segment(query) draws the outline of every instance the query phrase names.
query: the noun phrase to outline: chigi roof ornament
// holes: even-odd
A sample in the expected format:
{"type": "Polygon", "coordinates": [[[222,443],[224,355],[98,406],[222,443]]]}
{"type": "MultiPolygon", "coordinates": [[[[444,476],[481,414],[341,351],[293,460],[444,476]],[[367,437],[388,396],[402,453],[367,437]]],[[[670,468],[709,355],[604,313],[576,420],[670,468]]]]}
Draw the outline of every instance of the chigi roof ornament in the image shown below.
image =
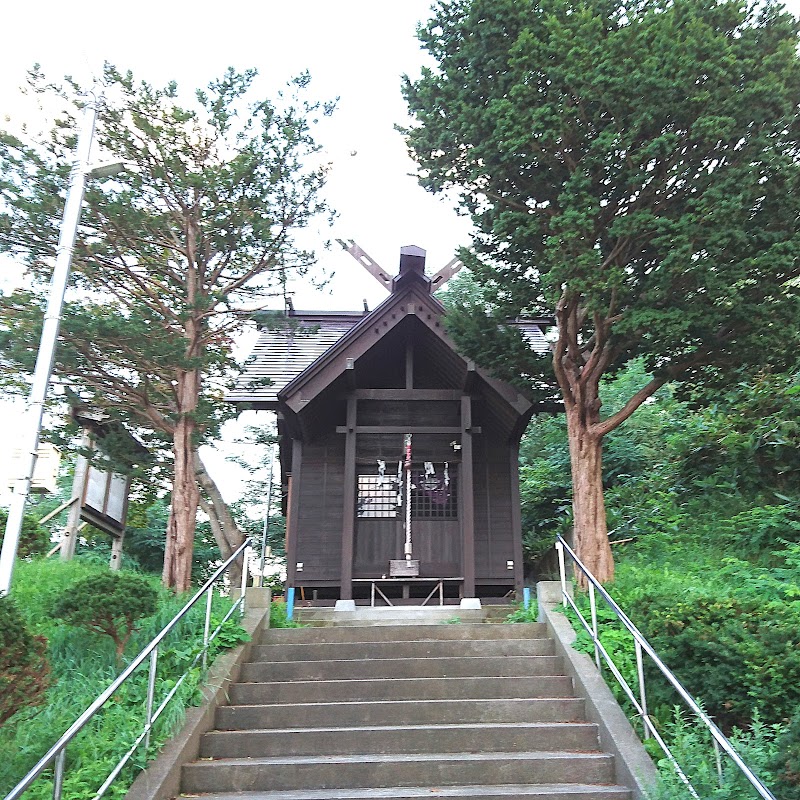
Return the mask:
{"type": "Polygon", "coordinates": [[[397,291],[406,281],[400,279],[410,274],[420,277],[430,284],[430,291],[435,292],[440,288],[463,267],[463,262],[456,256],[430,278],[425,275],[426,252],[423,248],[413,245],[401,246],[399,273],[393,277],[385,270],[355,242],[351,239],[347,243],[339,238],[338,243],[388,291],[393,292],[397,291]]]}

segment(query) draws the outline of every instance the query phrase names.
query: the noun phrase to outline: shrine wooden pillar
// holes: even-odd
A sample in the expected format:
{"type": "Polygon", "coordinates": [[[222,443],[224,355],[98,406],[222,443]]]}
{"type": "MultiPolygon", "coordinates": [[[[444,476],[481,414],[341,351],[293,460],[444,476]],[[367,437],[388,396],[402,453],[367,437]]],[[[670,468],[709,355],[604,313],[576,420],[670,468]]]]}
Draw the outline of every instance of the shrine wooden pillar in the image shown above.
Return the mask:
{"type": "Polygon", "coordinates": [[[341,564],[341,575],[340,600],[352,600],[352,578],[354,547],[357,479],[356,473],[357,401],[355,394],[351,393],[347,399],[344,477],[341,564]]]}
{"type": "Polygon", "coordinates": [[[514,566],[514,586],[518,600],[522,600],[522,592],[524,584],[522,537],[521,504],[519,470],[519,444],[515,443],[510,448],[511,506],[510,504],[512,534],[514,546],[513,554],[514,566]]]}
{"type": "Polygon", "coordinates": [[[287,569],[287,587],[295,587],[296,577],[297,551],[298,530],[302,459],[302,440],[293,438],[292,445],[292,463],[291,472],[288,479],[288,493],[286,532],[287,569]]]}
{"type": "Polygon", "coordinates": [[[462,395],[461,400],[461,469],[462,545],[462,559],[464,582],[463,593],[465,598],[475,598],[475,556],[474,533],[474,494],[473,461],[472,401],[470,395],[462,395]]]}

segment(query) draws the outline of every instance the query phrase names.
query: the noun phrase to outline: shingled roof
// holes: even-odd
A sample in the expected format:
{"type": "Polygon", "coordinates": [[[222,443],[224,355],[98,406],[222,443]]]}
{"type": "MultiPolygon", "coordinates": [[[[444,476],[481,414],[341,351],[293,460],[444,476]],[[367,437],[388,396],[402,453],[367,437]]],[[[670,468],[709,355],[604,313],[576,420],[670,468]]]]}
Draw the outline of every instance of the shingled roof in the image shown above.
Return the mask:
{"type": "MultiPolygon", "coordinates": [[[[285,326],[264,327],[254,348],[234,386],[226,395],[226,401],[238,404],[246,404],[254,408],[277,409],[279,392],[309,367],[366,316],[371,312],[361,311],[350,312],[300,311],[290,310],[287,314],[285,326]]],[[[543,331],[552,321],[545,319],[520,319],[507,323],[520,330],[535,352],[547,352],[548,346],[543,331]]]]}

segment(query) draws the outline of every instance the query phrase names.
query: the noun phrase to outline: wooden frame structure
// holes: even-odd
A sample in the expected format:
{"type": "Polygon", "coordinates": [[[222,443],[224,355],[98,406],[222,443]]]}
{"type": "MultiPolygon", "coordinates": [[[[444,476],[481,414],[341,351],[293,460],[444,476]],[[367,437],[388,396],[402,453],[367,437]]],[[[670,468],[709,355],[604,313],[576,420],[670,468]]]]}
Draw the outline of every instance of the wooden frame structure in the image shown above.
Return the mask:
{"type": "MultiPolygon", "coordinates": [[[[306,600],[329,604],[338,599],[370,603],[376,580],[391,602],[421,603],[434,589],[447,595],[442,602],[505,596],[521,589],[523,576],[518,464],[519,441],[536,407],[514,388],[458,354],[443,324],[444,307],[432,294],[431,279],[425,275],[425,252],[410,246],[401,251],[400,272],[391,282],[391,296],[373,311],[348,315],[290,311],[286,329],[264,331],[253,358],[227,399],[244,407],[277,410],[281,468],[287,518],[287,585],[296,588],[306,600]],[[407,518],[413,531],[413,558],[419,561],[419,576],[405,581],[389,578],[389,561],[404,558],[403,545],[407,518]],[[409,433],[413,441],[410,474],[404,473],[403,447],[409,433]],[[276,382],[266,387],[264,377],[276,382]]],[[[542,333],[547,320],[532,320],[527,322],[538,348],[546,347],[542,333]]]]}

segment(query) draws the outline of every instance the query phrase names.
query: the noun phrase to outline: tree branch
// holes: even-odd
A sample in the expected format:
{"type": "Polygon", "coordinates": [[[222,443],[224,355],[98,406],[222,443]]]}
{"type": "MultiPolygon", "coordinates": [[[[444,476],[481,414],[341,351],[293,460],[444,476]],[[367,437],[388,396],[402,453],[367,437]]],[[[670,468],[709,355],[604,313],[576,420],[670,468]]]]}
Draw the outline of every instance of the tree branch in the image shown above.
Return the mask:
{"type": "Polygon", "coordinates": [[[592,426],[592,433],[601,438],[616,428],[626,420],[649,398],[668,381],[666,377],[658,377],[652,379],[649,383],[632,396],[621,409],[611,416],[599,423],[592,426]]]}

